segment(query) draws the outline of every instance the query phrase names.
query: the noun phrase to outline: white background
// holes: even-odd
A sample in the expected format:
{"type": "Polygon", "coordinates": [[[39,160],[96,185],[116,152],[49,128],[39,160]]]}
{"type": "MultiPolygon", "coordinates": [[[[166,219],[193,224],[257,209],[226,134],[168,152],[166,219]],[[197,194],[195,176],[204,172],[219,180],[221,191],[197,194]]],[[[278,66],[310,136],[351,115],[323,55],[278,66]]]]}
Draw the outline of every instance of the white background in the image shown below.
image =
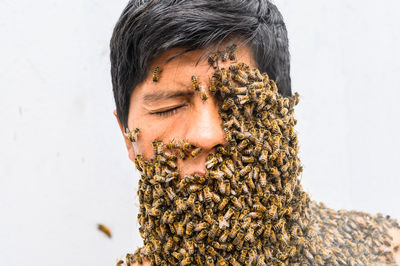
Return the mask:
{"type": "MultiPolygon", "coordinates": [[[[136,194],[138,176],[128,158],[120,132],[112,113],[114,106],[109,69],[109,40],[114,26],[127,1],[112,1],[0,0],[0,185],[0,265],[112,265],[127,252],[132,252],[141,244],[136,219],[138,202],[136,194]],[[108,225],[112,229],[113,238],[109,239],[95,229],[98,222],[108,225]]],[[[398,1],[346,0],[327,1],[311,0],[296,1],[278,0],[277,4],[284,16],[289,33],[292,68],[293,91],[302,95],[297,111],[301,156],[304,167],[302,183],[313,199],[326,202],[329,207],[363,210],[372,213],[381,212],[400,219],[399,129],[400,69],[400,37],[398,12],[400,5],[398,1]]]]}

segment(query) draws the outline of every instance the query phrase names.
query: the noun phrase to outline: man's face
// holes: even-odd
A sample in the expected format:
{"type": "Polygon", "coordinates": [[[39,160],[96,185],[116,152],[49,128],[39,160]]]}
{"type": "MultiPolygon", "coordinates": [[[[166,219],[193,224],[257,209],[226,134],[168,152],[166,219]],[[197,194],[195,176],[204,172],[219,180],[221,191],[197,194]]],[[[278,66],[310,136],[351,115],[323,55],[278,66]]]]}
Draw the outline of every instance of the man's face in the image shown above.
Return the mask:
{"type": "MultiPolygon", "coordinates": [[[[184,160],[178,160],[178,167],[182,176],[196,173],[201,175],[205,175],[205,163],[208,154],[214,152],[217,145],[225,144],[224,134],[221,124],[221,119],[218,112],[219,108],[218,100],[210,95],[208,91],[209,79],[215,71],[207,61],[207,56],[203,56],[202,60],[196,65],[198,59],[203,51],[199,50],[188,52],[166,63],[167,59],[184,50],[177,48],[165,52],[155,59],[145,80],[134,89],[131,95],[128,122],[129,130],[139,128],[140,132],[137,141],[131,145],[129,140],[125,136],[130,159],[134,160],[136,155],[141,154],[147,159],[153,157],[153,149],[152,142],[157,139],[167,143],[172,140],[185,140],[191,144],[202,148],[202,152],[197,157],[184,160]],[[200,91],[194,91],[191,80],[192,76],[196,76],[201,86],[205,88],[209,97],[206,101],[201,100],[200,91]],[[162,71],[158,82],[153,82],[153,69],[158,66],[162,71]]],[[[237,61],[243,62],[252,67],[256,66],[248,47],[244,46],[236,49],[236,57],[237,61]]],[[[225,62],[219,62],[219,68],[227,68],[232,63],[229,59],[225,62]]],[[[220,50],[226,48],[221,46],[220,50]]]]}

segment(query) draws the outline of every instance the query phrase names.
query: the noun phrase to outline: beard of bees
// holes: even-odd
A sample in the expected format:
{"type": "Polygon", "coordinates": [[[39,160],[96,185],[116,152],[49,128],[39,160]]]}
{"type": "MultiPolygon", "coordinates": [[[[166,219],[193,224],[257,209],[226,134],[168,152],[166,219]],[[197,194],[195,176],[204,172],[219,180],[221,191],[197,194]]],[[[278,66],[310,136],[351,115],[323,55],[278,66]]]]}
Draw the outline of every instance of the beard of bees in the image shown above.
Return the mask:
{"type": "MultiPolygon", "coordinates": [[[[339,232],[340,219],[347,213],[338,214],[323,206],[310,201],[309,195],[304,192],[298,178],[302,170],[298,154],[298,139],[295,130],[294,106],[298,103],[300,97],[297,93],[290,97],[284,97],[278,93],[276,83],[265,73],[261,74],[257,69],[251,69],[243,63],[234,63],[227,69],[217,69],[212,78],[213,82],[208,94],[213,97],[221,97],[220,113],[227,146],[218,146],[215,153],[208,155],[206,166],[206,175],[180,176],[177,166],[177,157],[184,159],[189,156],[196,156],[201,150],[182,140],[164,144],[160,141],[153,141],[154,158],[146,160],[139,154],[134,161],[141,175],[138,192],[140,207],[138,217],[140,234],[145,244],[133,254],[127,254],[126,259],[127,264],[146,259],[151,261],[153,265],[188,265],[193,264],[218,265],[272,265],[293,263],[310,264],[347,264],[349,257],[363,258],[356,254],[344,253],[337,241],[341,239],[343,246],[351,246],[339,232]],[[328,217],[332,223],[328,226],[324,219],[328,217]],[[316,234],[317,227],[324,232],[316,234]]],[[[373,253],[365,249],[363,254],[373,254],[362,262],[374,261],[381,252],[377,250],[373,253]]]]}
{"type": "Polygon", "coordinates": [[[252,70],[243,63],[234,63],[228,70],[218,69],[213,76],[216,88],[213,92],[223,99],[220,110],[225,137],[229,145],[217,147],[216,153],[208,155],[206,166],[207,172],[205,176],[189,176],[181,177],[176,167],[177,156],[183,152],[189,156],[194,147],[187,145],[184,149],[178,142],[164,144],[159,141],[153,141],[155,157],[147,161],[141,156],[137,156],[135,163],[141,175],[138,192],[140,205],[139,221],[141,234],[145,245],[127,259],[131,261],[140,260],[144,257],[157,264],[193,264],[230,263],[238,265],[248,262],[256,263],[283,262],[302,248],[303,242],[289,236],[294,229],[299,236],[303,235],[296,222],[304,217],[304,208],[308,207],[309,197],[302,189],[298,177],[302,170],[297,154],[298,148],[297,136],[294,130],[296,122],[293,116],[293,109],[299,99],[298,94],[288,98],[281,96],[274,81],[269,79],[268,74],[262,74],[256,69],[252,70]]]}

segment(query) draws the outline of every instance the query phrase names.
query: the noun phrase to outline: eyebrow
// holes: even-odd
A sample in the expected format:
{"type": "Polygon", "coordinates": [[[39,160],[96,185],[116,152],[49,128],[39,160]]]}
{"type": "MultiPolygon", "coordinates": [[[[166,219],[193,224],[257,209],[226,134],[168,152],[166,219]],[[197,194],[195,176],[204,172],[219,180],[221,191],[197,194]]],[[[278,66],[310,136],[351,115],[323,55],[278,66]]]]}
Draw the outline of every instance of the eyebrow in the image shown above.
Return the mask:
{"type": "Polygon", "coordinates": [[[161,101],[173,98],[184,97],[190,97],[194,95],[194,92],[186,89],[186,90],[165,91],[158,91],[146,94],[143,97],[144,102],[147,103],[151,103],[159,101],[161,101]]]}

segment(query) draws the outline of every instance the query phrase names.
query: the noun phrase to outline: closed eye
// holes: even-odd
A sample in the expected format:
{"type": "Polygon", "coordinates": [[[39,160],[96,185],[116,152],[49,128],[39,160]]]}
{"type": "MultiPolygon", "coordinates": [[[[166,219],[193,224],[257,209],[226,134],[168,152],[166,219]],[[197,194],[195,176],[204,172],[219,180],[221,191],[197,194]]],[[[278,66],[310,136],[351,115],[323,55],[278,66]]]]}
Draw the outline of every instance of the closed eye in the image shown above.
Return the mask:
{"type": "Polygon", "coordinates": [[[153,114],[163,117],[168,117],[173,115],[177,113],[175,112],[178,112],[180,108],[184,107],[184,105],[180,106],[178,106],[170,109],[161,111],[154,112],[150,113],[153,114]]]}

